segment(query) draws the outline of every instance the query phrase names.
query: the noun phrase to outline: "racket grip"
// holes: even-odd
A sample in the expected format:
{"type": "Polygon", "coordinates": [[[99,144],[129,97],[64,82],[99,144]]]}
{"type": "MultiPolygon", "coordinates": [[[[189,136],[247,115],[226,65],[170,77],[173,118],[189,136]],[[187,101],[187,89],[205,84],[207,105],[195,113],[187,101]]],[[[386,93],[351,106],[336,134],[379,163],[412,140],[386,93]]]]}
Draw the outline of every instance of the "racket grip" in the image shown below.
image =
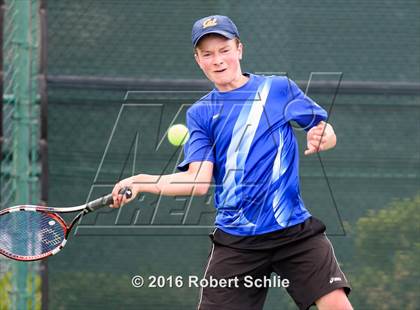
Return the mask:
{"type": "MultiPolygon", "coordinates": [[[[125,195],[127,199],[131,198],[132,196],[132,192],[130,188],[129,187],[125,187],[121,189],[120,188],[119,194],[121,195],[125,195]]],[[[109,194],[104,197],[104,204],[107,205],[113,204],[114,201],[113,200],[112,194],[109,194]]]]}
{"type": "Polygon", "coordinates": [[[100,203],[104,205],[109,205],[113,204],[113,198],[112,194],[109,194],[103,197],[103,203],[100,203]]]}
{"type": "MultiPolygon", "coordinates": [[[[113,204],[113,198],[112,194],[107,194],[109,195],[104,196],[92,201],[91,202],[87,204],[87,208],[90,212],[91,211],[113,204]]],[[[132,197],[132,192],[130,188],[128,187],[123,187],[119,192],[120,194],[124,194],[128,199],[132,197]]]]}

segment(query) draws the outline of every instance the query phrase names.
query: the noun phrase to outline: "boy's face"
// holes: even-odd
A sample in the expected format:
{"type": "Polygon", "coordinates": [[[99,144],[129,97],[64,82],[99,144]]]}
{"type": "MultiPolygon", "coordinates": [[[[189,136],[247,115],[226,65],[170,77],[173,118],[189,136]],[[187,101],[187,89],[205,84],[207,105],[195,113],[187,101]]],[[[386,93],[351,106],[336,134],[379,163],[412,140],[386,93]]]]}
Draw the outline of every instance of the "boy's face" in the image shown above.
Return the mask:
{"type": "Polygon", "coordinates": [[[242,57],[242,44],[235,39],[230,40],[220,35],[208,35],[201,39],[196,49],[195,58],[197,63],[209,80],[213,82],[220,91],[230,90],[229,84],[230,85],[242,77],[242,74],[240,66],[240,61],[242,57]]]}

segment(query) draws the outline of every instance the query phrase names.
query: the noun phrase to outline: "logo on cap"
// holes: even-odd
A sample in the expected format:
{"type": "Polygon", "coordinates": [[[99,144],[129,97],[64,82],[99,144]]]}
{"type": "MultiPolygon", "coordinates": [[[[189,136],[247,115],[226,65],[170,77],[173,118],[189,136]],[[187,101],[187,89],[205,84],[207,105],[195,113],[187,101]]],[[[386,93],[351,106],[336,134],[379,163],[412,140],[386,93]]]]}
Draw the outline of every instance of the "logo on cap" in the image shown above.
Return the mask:
{"type": "Polygon", "coordinates": [[[213,17],[214,18],[209,18],[204,21],[203,24],[203,29],[214,26],[218,25],[217,24],[217,19],[213,17]]]}

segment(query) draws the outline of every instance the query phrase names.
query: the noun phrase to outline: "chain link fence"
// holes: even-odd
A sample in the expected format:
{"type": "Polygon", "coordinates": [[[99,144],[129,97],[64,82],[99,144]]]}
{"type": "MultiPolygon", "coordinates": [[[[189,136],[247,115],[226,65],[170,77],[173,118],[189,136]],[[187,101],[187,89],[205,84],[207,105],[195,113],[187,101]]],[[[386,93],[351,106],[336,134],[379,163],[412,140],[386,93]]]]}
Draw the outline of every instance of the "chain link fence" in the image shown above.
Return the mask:
{"type": "MultiPolygon", "coordinates": [[[[39,31],[38,0],[19,1],[15,0],[0,1],[1,27],[2,36],[1,53],[2,62],[1,75],[1,108],[2,112],[1,131],[1,167],[0,181],[1,191],[0,198],[1,202],[0,209],[19,204],[39,204],[39,184],[38,179],[40,172],[38,165],[39,117],[39,109],[37,101],[38,91],[37,79],[39,66],[39,51],[38,47],[39,31]]],[[[41,287],[40,264],[36,262],[26,263],[20,263],[0,257],[0,309],[4,310],[23,309],[41,309],[41,287]]]]}

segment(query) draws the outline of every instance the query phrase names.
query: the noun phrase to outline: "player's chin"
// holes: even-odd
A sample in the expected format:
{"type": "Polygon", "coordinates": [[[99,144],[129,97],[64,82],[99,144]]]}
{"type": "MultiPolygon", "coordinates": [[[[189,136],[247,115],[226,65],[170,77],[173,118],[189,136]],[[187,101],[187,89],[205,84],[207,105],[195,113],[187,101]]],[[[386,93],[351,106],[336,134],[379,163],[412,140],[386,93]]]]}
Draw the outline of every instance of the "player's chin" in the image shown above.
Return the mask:
{"type": "Polygon", "coordinates": [[[232,79],[231,80],[229,76],[217,75],[218,76],[213,76],[212,81],[214,84],[219,85],[225,85],[230,83],[232,79]]]}

